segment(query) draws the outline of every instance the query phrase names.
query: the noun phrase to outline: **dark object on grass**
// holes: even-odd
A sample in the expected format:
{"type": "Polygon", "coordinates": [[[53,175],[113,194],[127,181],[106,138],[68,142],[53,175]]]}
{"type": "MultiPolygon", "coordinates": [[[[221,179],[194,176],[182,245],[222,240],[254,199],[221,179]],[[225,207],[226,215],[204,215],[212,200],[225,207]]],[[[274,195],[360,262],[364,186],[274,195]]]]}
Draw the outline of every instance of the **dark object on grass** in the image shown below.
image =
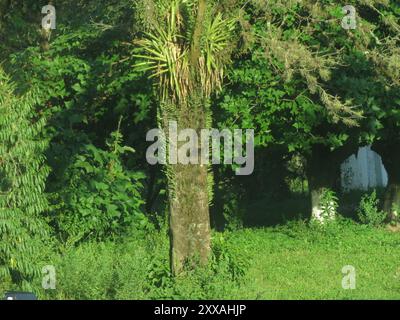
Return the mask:
{"type": "Polygon", "coordinates": [[[37,300],[37,298],[35,294],[34,293],[26,292],[6,292],[5,295],[4,300],[37,300]]]}

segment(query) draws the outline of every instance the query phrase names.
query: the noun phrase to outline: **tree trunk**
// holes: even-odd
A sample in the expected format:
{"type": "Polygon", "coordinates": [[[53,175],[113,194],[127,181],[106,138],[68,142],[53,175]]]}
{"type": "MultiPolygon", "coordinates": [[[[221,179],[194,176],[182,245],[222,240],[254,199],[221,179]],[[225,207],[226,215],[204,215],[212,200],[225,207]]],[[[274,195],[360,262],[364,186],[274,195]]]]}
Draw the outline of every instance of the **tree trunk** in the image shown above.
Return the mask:
{"type": "Polygon", "coordinates": [[[382,158],[383,163],[388,174],[388,185],[386,189],[384,198],[383,209],[387,214],[387,222],[394,222],[399,220],[400,200],[400,143],[386,142],[379,141],[373,145],[372,149],[379,154],[382,158]]]}
{"type": "Polygon", "coordinates": [[[393,181],[396,179],[391,178],[393,179],[389,179],[389,183],[386,190],[385,195],[384,201],[383,210],[388,214],[387,219],[388,222],[394,222],[399,220],[400,210],[400,179],[397,178],[397,181],[393,181]]]}
{"type": "MultiPolygon", "coordinates": [[[[202,165],[200,161],[196,164],[181,164],[178,157],[178,164],[169,164],[167,169],[170,211],[171,262],[171,267],[173,274],[177,274],[181,272],[184,266],[188,264],[192,267],[199,263],[203,265],[207,263],[211,247],[210,242],[211,237],[210,235],[211,229],[210,225],[208,176],[209,174],[207,165],[202,165]]],[[[188,106],[180,106],[178,113],[178,135],[180,130],[190,128],[195,130],[200,137],[200,130],[206,127],[206,121],[205,100],[198,90],[193,93],[188,106]]],[[[186,142],[177,142],[177,150],[186,142]]],[[[197,152],[201,156],[201,145],[199,142],[197,152]]],[[[167,137],[170,144],[171,142],[171,137],[167,137]]]]}
{"type": "MultiPolygon", "coordinates": [[[[207,263],[210,251],[210,224],[208,188],[208,166],[199,164],[190,164],[185,165],[179,164],[168,166],[170,202],[171,269],[174,275],[181,272],[186,264],[194,266],[199,262],[203,265],[207,263]]],[[[182,129],[190,128],[199,133],[201,129],[206,129],[207,120],[207,97],[205,97],[198,71],[201,52],[201,41],[204,30],[204,23],[207,4],[206,0],[198,0],[196,20],[193,32],[192,41],[190,48],[190,81],[192,85],[188,101],[178,106],[177,117],[178,126],[182,129]]],[[[200,145],[197,153],[201,154],[200,145]]]]}
{"type": "MultiPolygon", "coordinates": [[[[356,146],[350,144],[333,151],[323,145],[314,145],[310,153],[307,158],[307,162],[306,171],[308,180],[311,202],[311,218],[322,223],[324,223],[326,219],[334,219],[336,212],[333,210],[325,210],[327,215],[325,218],[323,214],[324,210],[322,200],[323,195],[326,190],[339,191],[338,184],[339,186],[338,180],[340,177],[340,165],[345,159],[357,150],[356,146]]],[[[328,204],[332,205],[333,203],[328,204]]]]}
{"type": "Polygon", "coordinates": [[[194,165],[191,164],[187,165],[178,164],[171,167],[171,171],[173,175],[173,189],[170,200],[171,262],[171,267],[174,274],[180,273],[185,265],[193,266],[200,262],[202,265],[207,263],[210,250],[210,223],[207,179],[208,181],[208,171],[206,166],[194,165]]]}
{"type": "Polygon", "coordinates": [[[324,223],[327,218],[333,219],[336,213],[330,211],[328,217],[323,215],[324,210],[322,200],[323,195],[326,190],[330,190],[334,189],[337,170],[333,162],[330,158],[331,154],[327,148],[320,146],[315,146],[307,160],[307,173],[311,202],[311,219],[324,223]]]}

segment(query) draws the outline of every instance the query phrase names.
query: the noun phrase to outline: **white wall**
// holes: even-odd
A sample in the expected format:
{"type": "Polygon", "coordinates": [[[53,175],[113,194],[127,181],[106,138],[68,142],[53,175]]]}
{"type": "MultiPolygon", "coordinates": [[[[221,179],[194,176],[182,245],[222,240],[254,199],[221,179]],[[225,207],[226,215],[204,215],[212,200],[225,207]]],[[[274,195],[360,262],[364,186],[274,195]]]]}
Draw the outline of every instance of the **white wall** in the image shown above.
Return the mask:
{"type": "Polygon", "coordinates": [[[381,157],[376,152],[372,151],[370,146],[359,148],[357,155],[353,155],[346,160],[341,166],[341,184],[344,191],[357,190],[366,190],[370,188],[381,187],[385,187],[388,182],[388,178],[387,173],[383,165],[381,157]]]}

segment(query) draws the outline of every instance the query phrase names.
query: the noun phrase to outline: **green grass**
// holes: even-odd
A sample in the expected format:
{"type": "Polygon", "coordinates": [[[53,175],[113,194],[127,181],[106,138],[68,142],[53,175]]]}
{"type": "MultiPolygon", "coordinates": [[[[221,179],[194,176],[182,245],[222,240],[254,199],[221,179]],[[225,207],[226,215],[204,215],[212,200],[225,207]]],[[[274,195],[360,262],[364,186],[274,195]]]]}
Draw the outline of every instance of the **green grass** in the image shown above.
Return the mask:
{"type": "Polygon", "coordinates": [[[305,227],[285,227],[276,229],[248,230],[237,232],[232,239],[239,244],[246,242],[246,248],[253,258],[247,277],[246,285],[242,289],[243,295],[239,298],[276,299],[400,299],[400,235],[383,230],[371,229],[361,226],[350,225],[329,231],[317,230],[309,230],[305,227]],[[342,288],[342,268],[346,265],[353,265],[356,270],[356,290],[346,290],[342,288]]]}
{"type": "MultiPolygon", "coordinates": [[[[57,289],[53,291],[44,291],[41,287],[41,279],[35,280],[34,287],[41,299],[303,299],[400,299],[400,233],[392,233],[384,229],[370,228],[347,221],[324,228],[309,225],[303,222],[292,222],[287,225],[260,229],[249,229],[213,234],[213,245],[214,253],[212,261],[208,267],[190,271],[186,275],[173,279],[169,273],[168,264],[168,238],[165,231],[136,236],[122,242],[88,243],[54,252],[44,249],[43,265],[52,264],[57,268],[57,289]],[[350,264],[356,268],[356,290],[346,290],[342,288],[342,267],[350,264]]],[[[7,286],[3,283],[0,287],[0,291],[4,291],[7,286]]]]}

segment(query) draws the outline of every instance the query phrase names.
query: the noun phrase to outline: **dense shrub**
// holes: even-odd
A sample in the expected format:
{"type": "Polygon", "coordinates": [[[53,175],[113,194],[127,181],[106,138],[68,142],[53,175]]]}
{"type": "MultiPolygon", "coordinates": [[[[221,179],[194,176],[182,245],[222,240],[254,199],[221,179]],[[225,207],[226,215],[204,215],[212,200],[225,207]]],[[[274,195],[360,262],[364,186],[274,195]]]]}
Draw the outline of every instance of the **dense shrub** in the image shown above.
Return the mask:
{"type": "Polygon", "coordinates": [[[386,213],[381,211],[378,209],[379,205],[379,199],[377,199],[376,191],[374,191],[369,195],[364,195],[361,200],[359,207],[357,211],[360,221],[364,224],[375,227],[381,225],[384,221],[386,217],[386,213]]]}
{"type": "Polygon", "coordinates": [[[47,146],[47,140],[42,136],[45,119],[34,114],[35,106],[39,102],[35,95],[30,93],[18,97],[9,79],[0,67],[0,284],[7,278],[11,278],[15,284],[31,280],[38,271],[35,259],[40,241],[45,239],[48,230],[41,216],[48,205],[44,193],[46,177],[49,171],[45,163],[43,152],[47,146]]]}
{"type": "Polygon", "coordinates": [[[134,152],[132,148],[121,146],[122,136],[119,131],[115,131],[107,143],[108,149],[104,150],[97,147],[92,144],[84,144],[73,158],[70,165],[66,169],[59,184],[58,191],[53,193],[52,201],[55,214],[52,221],[63,238],[73,237],[80,239],[89,237],[100,240],[108,238],[114,235],[122,235],[133,228],[142,229],[148,227],[148,221],[141,209],[143,202],[141,194],[143,173],[128,170],[123,166],[121,157],[128,152],[134,152]]]}

